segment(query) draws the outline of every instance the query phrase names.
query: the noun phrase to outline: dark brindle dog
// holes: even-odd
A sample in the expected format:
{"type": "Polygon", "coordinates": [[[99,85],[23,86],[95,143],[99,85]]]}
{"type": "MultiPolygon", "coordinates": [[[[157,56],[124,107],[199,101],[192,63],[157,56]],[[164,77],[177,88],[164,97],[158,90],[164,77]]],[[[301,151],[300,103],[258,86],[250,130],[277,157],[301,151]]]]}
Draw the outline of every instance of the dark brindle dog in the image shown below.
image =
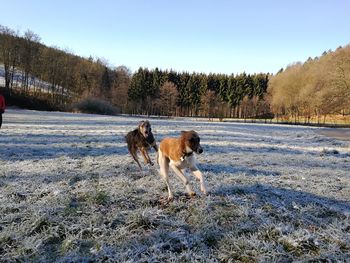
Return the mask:
{"type": "Polygon", "coordinates": [[[139,163],[137,154],[138,150],[140,151],[143,157],[146,164],[149,164],[153,166],[154,164],[151,160],[148,154],[148,151],[152,146],[157,152],[158,150],[152,131],[151,130],[151,124],[147,121],[141,121],[139,124],[138,128],[128,133],[125,138],[128,146],[128,149],[131,155],[138,165],[141,171],[142,169],[140,163],[139,163]]]}

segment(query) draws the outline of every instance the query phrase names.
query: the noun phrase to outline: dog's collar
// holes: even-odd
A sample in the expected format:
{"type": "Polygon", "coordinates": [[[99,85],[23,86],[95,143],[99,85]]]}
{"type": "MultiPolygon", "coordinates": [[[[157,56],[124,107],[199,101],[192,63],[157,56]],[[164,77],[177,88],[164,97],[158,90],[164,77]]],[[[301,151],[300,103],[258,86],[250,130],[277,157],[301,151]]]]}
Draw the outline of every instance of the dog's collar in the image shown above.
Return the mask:
{"type": "Polygon", "coordinates": [[[193,153],[193,151],[189,152],[188,154],[188,152],[184,152],[183,155],[183,157],[188,157],[192,155],[193,153]]]}

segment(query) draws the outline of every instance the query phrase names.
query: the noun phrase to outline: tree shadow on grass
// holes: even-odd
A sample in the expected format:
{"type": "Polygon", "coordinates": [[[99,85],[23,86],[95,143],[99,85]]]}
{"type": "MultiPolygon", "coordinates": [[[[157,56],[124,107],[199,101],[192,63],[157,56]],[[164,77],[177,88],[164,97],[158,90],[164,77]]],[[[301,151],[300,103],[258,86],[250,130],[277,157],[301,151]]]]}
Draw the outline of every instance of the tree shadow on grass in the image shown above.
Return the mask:
{"type": "Polygon", "coordinates": [[[13,139],[0,140],[0,145],[2,141],[4,146],[0,150],[0,160],[18,160],[22,161],[25,160],[54,159],[59,157],[66,156],[73,158],[79,158],[89,156],[95,156],[125,155],[128,153],[126,145],[123,136],[103,135],[96,136],[92,135],[83,136],[71,135],[29,135],[20,140],[13,135],[13,139]],[[125,143],[125,146],[120,144],[125,143]]]}

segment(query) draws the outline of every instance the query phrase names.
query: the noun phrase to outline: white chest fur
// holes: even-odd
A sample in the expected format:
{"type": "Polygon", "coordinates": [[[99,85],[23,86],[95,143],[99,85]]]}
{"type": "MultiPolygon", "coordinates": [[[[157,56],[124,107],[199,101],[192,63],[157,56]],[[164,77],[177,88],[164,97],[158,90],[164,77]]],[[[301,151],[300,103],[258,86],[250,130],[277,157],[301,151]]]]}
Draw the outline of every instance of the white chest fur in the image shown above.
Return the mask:
{"type": "Polygon", "coordinates": [[[194,166],[196,162],[195,156],[193,155],[189,155],[191,156],[183,157],[182,157],[180,161],[178,161],[170,160],[170,165],[173,165],[179,168],[180,169],[182,169],[194,166]]]}

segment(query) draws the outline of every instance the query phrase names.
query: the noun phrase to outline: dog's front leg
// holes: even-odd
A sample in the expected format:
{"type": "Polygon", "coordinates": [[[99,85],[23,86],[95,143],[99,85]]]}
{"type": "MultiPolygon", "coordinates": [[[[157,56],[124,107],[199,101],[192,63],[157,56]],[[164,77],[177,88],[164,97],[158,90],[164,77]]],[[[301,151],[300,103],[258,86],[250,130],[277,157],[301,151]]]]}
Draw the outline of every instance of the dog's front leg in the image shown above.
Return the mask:
{"type": "Polygon", "coordinates": [[[153,147],[156,152],[158,152],[158,148],[155,140],[151,145],[151,147],[153,147]]]}
{"type": "Polygon", "coordinates": [[[151,160],[148,154],[147,149],[143,148],[141,148],[141,152],[143,156],[145,163],[148,164],[148,163],[153,166],[154,164],[151,160]]]}
{"type": "Polygon", "coordinates": [[[184,184],[187,192],[190,197],[191,195],[191,197],[196,195],[196,193],[192,190],[188,179],[176,165],[172,164],[170,164],[171,167],[184,184]]]}
{"type": "Polygon", "coordinates": [[[206,195],[208,194],[207,188],[203,175],[196,165],[192,165],[190,168],[190,169],[193,174],[200,182],[200,188],[202,193],[206,195]]]}

